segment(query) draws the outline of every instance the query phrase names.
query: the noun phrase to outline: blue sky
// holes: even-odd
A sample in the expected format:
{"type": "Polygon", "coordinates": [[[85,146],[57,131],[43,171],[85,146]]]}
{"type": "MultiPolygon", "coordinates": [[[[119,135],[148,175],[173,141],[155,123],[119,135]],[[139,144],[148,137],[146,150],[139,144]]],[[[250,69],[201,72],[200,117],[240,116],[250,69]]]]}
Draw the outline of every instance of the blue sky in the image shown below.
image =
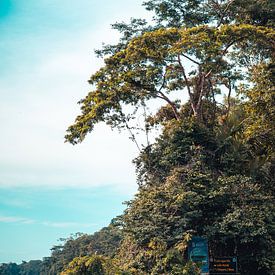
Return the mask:
{"type": "Polygon", "coordinates": [[[76,103],[90,90],[86,80],[103,63],[95,57],[93,50],[100,47],[102,42],[111,43],[117,41],[118,34],[110,29],[110,24],[122,20],[127,21],[131,17],[144,17],[149,16],[141,5],[142,0],[99,0],[30,0],[26,1],[16,0],[0,0],[0,119],[1,124],[0,151],[0,262],[5,262],[38,259],[49,254],[49,250],[59,237],[65,237],[74,232],[93,232],[108,224],[111,218],[123,211],[123,201],[131,198],[136,189],[134,167],[130,161],[138,154],[136,148],[130,141],[126,133],[119,134],[103,125],[98,125],[84,143],[74,146],[64,143],[63,137],[66,129],[73,121],[80,109],[76,103]]]}

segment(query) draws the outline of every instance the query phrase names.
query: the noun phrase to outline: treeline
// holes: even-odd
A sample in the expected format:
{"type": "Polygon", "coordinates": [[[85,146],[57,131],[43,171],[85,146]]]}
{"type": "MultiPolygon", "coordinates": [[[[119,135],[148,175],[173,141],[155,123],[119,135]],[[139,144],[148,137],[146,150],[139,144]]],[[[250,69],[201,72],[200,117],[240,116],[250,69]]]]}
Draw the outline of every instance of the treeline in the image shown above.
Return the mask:
{"type": "Polygon", "coordinates": [[[108,227],[105,227],[91,235],[79,233],[73,235],[66,239],[60,239],[61,244],[54,246],[51,250],[51,256],[43,258],[43,260],[34,260],[27,262],[22,262],[21,264],[9,263],[0,265],[0,275],[55,275],[60,273],[74,258],[78,257],[96,255],[96,254],[103,255],[107,257],[113,257],[115,254],[122,238],[122,234],[120,229],[116,227],[111,223],[108,227]]]}
{"type": "Polygon", "coordinates": [[[110,227],[99,232],[97,238],[87,235],[65,242],[64,246],[54,247],[47,274],[121,274],[200,274],[199,264],[188,261],[187,248],[193,236],[205,237],[209,244],[209,254],[214,257],[223,256],[235,256],[238,260],[238,267],[241,274],[254,275],[274,274],[275,262],[274,255],[275,211],[274,207],[275,143],[274,36],[274,0],[224,0],[218,1],[176,0],[146,0],[144,6],[155,14],[153,23],[149,25],[145,20],[132,19],[130,24],[117,23],[112,26],[122,34],[118,45],[106,45],[95,53],[104,58],[105,65],[89,78],[93,89],[81,102],[81,113],[67,130],[66,141],[75,144],[81,142],[97,123],[104,122],[114,128],[127,129],[141,152],[135,160],[139,189],[122,215],[114,219],[110,227]],[[135,134],[141,132],[148,136],[156,128],[161,132],[153,143],[141,146],[135,134]],[[159,106],[157,113],[149,107],[154,99],[159,106]],[[144,128],[140,124],[142,114],[144,118],[144,128]]]}

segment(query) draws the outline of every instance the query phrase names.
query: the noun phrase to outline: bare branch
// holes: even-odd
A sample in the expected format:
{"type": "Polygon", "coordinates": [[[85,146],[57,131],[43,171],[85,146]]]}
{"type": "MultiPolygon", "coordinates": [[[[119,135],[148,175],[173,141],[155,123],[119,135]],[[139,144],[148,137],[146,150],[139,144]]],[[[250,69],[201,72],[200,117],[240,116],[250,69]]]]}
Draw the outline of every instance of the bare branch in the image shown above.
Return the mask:
{"type": "Polygon", "coordinates": [[[194,63],[200,66],[201,64],[197,61],[186,55],[182,53],[181,54],[182,56],[194,63]]]}
{"type": "Polygon", "coordinates": [[[136,145],[139,151],[140,153],[141,151],[140,147],[136,139],[134,134],[128,124],[126,120],[124,122],[127,130],[128,130],[131,137],[130,138],[136,145]]]}
{"type": "Polygon", "coordinates": [[[204,77],[207,78],[209,77],[212,72],[212,70],[211,68],[207,74],[206,73],[204,77]]]}
{"type": "Polygon", "coordinates": [[[123,121],[125,124],[125,126],[128,131],[130,135],[130,139],[134,142],[140,153],[141,151],[141,149],[138,143],[132,130],[131,129],[131,128],[127,122],[127,121],[124,114],[121,111],[121,116],[123,117],[123,121]]]}
{"type": "Polygon", "coordinates": [[[195,116],[197,114],[196,109],[194,102],[193,96],[191,90],[190,85],[189,85],[185,70],[182,64],[181,59],[179,54],[178,57],[178,62],[180,66],[185,82],[187,89],[190,100],[191,106],[195,116]]]}
{"type": "Polygon", "coordinates": [[[147,115],[145,103],[142,104],[143,108],[144,115],[145,127],[146,139],[147,143],[147,147],[151,146],[150,145],[149,138],[149,133],[147,125],[146,126],[147,122],[146,123],[147,119],[147,115]]]}
{"type": "Polygon", "coordinates": [[[248,37],[242,37],[238,39],[236,39],[230,42],[222,52],[222,56],[224,56],[227,52],[230,47],[239,41],[240,41],[248,37]]]}
{"type": "Polygon", "coordinates": [[[198,113],[199,108],[200,109],[202,101],[203,94],[204,90],[205,76],[206,75],[202,74],[201,79],[200,92],[198,101],[196,107],[198,113]]]}
{"type": "Polygon", "coordinates": [[[231,107],[231,100],[230,102],[232,90],[231,80],[229,78],[228,80],[228,85],[225,86],[228,88],[227,105],[228,103],[227,110],[227,115],[226,115],[228,118],[229,114],[231,107]]]}
{"type": "Polygon", "coordinates": [[[163,77],[163,81],[161,87],[157,90],[154,88],[146,86],[139,82],[133,81],[131,81],[131,84],[136,86],[137,87],[145,90],[149,92],[146,94],[150,95],[150,92],[155,93],[157,98],[160,98],[166,101],[172,108],[176,119],[179,119],[179,115],[177,111],[177,109],[174,103],[161,91],[164,87],[166,82],[166,76],[165,78],[166,73],[166,71],[163,77]]]}
{"type": "Polygon", "coordinates": [[[234,2],[236,0],[232,0],[230,1],[229,1],[226,7],[221,14],[221,17],[219,22],[217,26],[217,29],[223,22],[223,20],[226,14],[226,13],[230,7],[234,2]]]}
{"type": "Polygon", "coordinates": [[[164,87],[166,82],[167,66],[166,69],[165,73],[163,77],[163,82],[161,86],[158,91],[158,94],[161,94],[156,96],[164,100],[172,107],[173,111],[174,114],[176,119],[178,120],[179,119],[179,115],[176,107],[174,103],[175,102],[173,102],[161,91],[164,87]]]}
{"type": "Polygon", "coordinates": [[[227,12],[230,7],[234,2],[236,0],[230,0],[227,4],[225,8],[225,9],[222,10],[221,3],[217,3],[219,2],[212,0],[208,1],[212,4],[208,5],[210,4],[206,4],[210,9],[215,8],[217,12],[217,16],[219,17],[219,22],[218,20],[217,28],[219,28],[223,22],[225,16],[227,12]]]}
{"type": "Polygon", "coordinates": [[[159,94],[164,87],[166,83],[166,76],[167,72],[167,68],[166,66],[165,72],[163,76],[163,81],[161,86],[158,91],[159,94]]]}
{"type": "Polygon", "coordinates": [[[176,107],[174,102],[171,101],[163,92],[159,91],[159,94],[161,94],[156,97],[160,98],[164,100],[172,107],[173,111],[174,114],[176,119],[179,120],[179,115],[176,107]]]}

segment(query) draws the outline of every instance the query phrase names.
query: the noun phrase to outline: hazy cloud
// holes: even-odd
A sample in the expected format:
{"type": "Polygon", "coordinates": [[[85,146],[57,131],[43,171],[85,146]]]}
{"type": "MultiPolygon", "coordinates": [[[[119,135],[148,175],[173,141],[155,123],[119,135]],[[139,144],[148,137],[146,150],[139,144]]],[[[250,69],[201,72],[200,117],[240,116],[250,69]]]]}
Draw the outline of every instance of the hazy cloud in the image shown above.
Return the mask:
{"type": "Polygon", "coordinates": [[[92,227],[98,225],[94,223],[85,223],[69,222],[52,222],[46,221],[41,223],[43,225],[51,227],[64,228],[72,228],[76,227],[87,228],[92,227]]]}
{"type": "Polygon", "coordinates": [[[0,223],[11,223],[30,224],[36,224],[50,227],[61,228],[72,228],[76,227],[85,228],[96,226],[98,224],[92,223],[82,223],[66,221],[57,222],[49,221],[39,221],[23,217],[11,216],[0,216],[0,223]]]}
{"type": "Polygon", "coordinates": [[[31,219],[21,217],[9,216],[0,216],[0,222],[9,223],[14,223],[29,224],[33,224],[35,221],[31,219]]]}

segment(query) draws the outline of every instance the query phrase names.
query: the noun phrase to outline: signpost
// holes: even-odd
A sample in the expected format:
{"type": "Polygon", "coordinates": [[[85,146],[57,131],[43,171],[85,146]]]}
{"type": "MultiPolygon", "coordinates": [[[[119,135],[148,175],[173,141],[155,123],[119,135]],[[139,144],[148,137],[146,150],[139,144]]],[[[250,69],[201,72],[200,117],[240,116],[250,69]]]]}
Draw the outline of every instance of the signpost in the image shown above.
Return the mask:
{"type": "Polygon", "coordinates": [[[221,257],[209,257],[208,244],[208,240],[204,238],[200,237],[193,237],[189,243],[188,248],[188,257],[190,261],[200,264],[201,274],[209,274],[214,275],[238,274],[237,256],[231,257],[227,256],[221,257]]]}
{"type": "Polygon", "coordinates": [[[202,274],[209,274],[209,264],[208,247],[208,243],[207,239],[200,237],[193,237],[189,244],[188,249],[188,256],[190,260],[196,263],[200,263],[201,265],[201,270],[202,274]]]}
{"type": "Polygon", "coordinates": [[[237,257],[211,257],[210,260],[210,274],[237,274],[238,271],[237,266],[237,257]]]}

